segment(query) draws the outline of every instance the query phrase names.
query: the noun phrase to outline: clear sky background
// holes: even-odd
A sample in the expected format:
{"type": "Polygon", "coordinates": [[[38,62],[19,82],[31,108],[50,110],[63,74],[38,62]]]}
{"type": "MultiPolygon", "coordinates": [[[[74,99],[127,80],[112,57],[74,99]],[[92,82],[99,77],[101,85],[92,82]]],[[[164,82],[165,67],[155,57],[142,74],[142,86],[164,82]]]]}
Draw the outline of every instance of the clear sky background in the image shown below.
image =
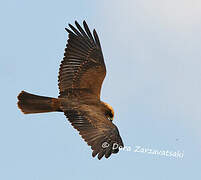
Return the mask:
{"type": "Polygon", "coordinates": [[[185,180],[194,179],[201,179],[201,173],[200,169],[201,163],[201,4],[200,0],[131,0],[95,1],[89,0],[81,1],[45,1],[6,0],[0,2],[0,70],[1,90],[0,97],[1,101],[0,106],[1,113],[0,122],[0,180],[48,180],[85,179],[90,180],[117,179],[135,179],[172,180],[181,179],[185,180]],[[62,113],[56,113],[28,115],[23,115],[16,106],[18,92],[22,90],[41,95],[58,97],[57,79],[60,62],[62,60],[68,33],[64,29],[70,23],[74,24],[74,20],[82,21],[86,20],[91,29],[96,28],[100,38],[107,68],[107,75],[102,88],[102,100],[107,102],[115,108],[115,116],[114,123],[118,126],[125,145],[134,148],[138,146],[160,150],[178,151],[184,151],[184,158],[178,158],[123,151],[106,159],[99,160],[91,157],[91,150],[71,126],[62,113]]]}

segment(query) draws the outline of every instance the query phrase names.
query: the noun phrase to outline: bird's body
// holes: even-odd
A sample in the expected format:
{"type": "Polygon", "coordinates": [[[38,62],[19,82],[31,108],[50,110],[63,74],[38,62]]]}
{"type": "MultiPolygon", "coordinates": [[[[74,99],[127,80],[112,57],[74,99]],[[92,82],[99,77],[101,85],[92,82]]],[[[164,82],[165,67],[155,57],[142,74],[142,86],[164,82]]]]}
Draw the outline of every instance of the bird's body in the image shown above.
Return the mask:
{"type": "Polygon", "coordinates": [[[23,91],[18,95],[18,106],[24,114],[37,113],[52,112],[54,111],[63,112],[71,123],[74,128],[78,130],[83,139],[90,145],[93,151],[92,155],[96,157],[97,153],[100,160],[105,155],[106,159],[113,153],[117,153],[120,149],[112,147],[123,147],[123,143],[119,134],[117,127],[112,122],[114,115],[114,111],[110,105],[100,100],[100,94],[102,83],[106,74],[106,69],[98,36],[95,30],[93,32],[94,38],[92,35],[85,21],[83,23],[85,32],[77,22],[75,22],[77,29],[70,25],[69,25],[72,30],[66,29],[69,34],[69,37],[63,60],[60,66],[59,77],[59,84],[60,95],[56,98],[47,97],[34,95],[23,91]],[[103,147],[103,143],[107,143],[107,146],[103,147]]]}

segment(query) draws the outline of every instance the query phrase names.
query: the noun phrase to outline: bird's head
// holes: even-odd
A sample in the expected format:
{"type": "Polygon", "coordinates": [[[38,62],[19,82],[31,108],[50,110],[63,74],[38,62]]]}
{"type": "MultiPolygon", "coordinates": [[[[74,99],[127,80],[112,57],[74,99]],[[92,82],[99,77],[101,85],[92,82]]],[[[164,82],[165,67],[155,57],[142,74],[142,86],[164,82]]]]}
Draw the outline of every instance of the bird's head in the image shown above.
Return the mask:
{"type": "Polygon", "coordinates": [[[114,111],[112,107],[107,103],[104,102],[105,108],[106,106],[106,110],[105,114],[108,120],[109,119],[111,121],[113,121],[114,117],[114,111]]]}

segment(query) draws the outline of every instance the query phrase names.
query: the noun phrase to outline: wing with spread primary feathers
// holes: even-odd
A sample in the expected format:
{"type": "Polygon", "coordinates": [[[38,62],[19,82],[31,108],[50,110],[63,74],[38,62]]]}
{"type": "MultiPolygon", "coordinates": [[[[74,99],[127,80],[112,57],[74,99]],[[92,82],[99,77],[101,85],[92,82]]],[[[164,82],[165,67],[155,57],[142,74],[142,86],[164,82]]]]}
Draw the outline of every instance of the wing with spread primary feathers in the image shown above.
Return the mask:
{"type": "Polygon", "coordinates": [[[65,114],[70,122],[71,122],[72,126],[79,131],[79,133],[91,148],[93,151],[92,155],[94,158],[97,154],[98,155],[98,159],[101,159],[104,155],[107,159],[112,153],[116,153],[119,151],[119,147],[123,147],[123,143],[118,130],[116,126],[103,115],[100,114],[100,116],[97,114],[93,117],[86,112],[77,109],[73,110],[74,109],[67,111],[66,110],[65,114]]]}
{"type": "Polygon", "coordinates": [[[97,34],[95,30],[93,30],[93,36],[91,33],[85,21],[83,23],[84,29],[75,21],[76,28],[69,24],[70,29],[65,29],[69,34],[69,38],[66,47],[63,60],[60,66],[59,75],[59,83],[60,97],[65,96],[66,91],[69,89],[86,89],[90,92],[97,96],[97,98],[100,98],[100,94],[102,83],[104,79],[106,74],[106,70],[102,52],[100,42],[97,34]]]}

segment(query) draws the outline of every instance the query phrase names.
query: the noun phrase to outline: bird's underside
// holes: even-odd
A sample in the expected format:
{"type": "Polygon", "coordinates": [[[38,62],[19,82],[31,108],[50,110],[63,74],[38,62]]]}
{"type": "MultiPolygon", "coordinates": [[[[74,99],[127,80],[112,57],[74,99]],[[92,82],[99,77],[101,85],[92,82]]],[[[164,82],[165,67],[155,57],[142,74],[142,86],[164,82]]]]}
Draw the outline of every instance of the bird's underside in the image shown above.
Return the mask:
{"type": "Polygon", "coordinates": [[[85,21],[83,23],[84,29],[75,21],[76,28],[69,24],[70,29],[66,29],[69,34],[69,39],[68,39],[63,59],[60,66],[58,82],[60,94],[58,98],[53,98],[35,95],[22,91],[18,96],[18,106],[24,114],[59,111],[64,113],[74,128],[77,129],[82,137],[93,150],[92,156],[95,157],[97,154],[100,160],[104,155],[107,159],[112,153],[116,153],[119,151],[119,147],[123,147],[123,143],[116,126],[112,122],[114,114],[113,109],[108,104],[101,101],[100,96],[101,86],[106,74],[106,69],[100,43],[96,31],[94,30],[92,35],[85,21]]]}

